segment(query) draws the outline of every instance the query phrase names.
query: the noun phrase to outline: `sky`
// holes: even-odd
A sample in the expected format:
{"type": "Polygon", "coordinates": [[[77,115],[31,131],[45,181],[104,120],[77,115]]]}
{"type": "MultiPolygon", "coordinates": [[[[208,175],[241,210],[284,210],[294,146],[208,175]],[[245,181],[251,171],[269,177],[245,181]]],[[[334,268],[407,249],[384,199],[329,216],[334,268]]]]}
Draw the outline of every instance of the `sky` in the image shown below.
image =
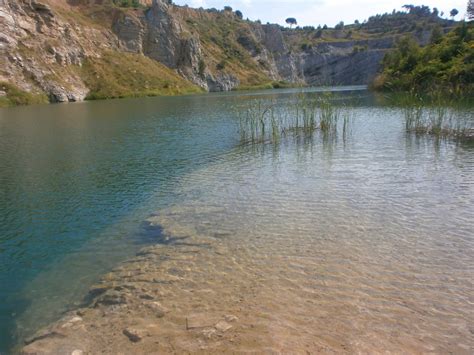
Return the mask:
{"type": "Polygon", "coordinates": [[[333,26],[341,21],[351,25],[357,19],[361,22],[371,16],[380,13],[390,12],[394,9],[400,10],[404,4],[426,5],[432,8],[437,7],[440,12],[444,11],[447,18],[451,9],[455,8],[459,10],[459,15],[455,18],[460,21],[465,15],[468,0],[427,0],[421,1],[399,0],[363,0],[359,1],[343,0],[174,0],[175,4],[196,7],[223,9],[226,4],[236,10],[242,11],[244,17],[253,20],[260,20],[264,23],[278,23],[285,26],[285,18],[292,17],[297,19],[299,25],[303,26],[308,25],[314,26],[323,25],[333,26]]]}

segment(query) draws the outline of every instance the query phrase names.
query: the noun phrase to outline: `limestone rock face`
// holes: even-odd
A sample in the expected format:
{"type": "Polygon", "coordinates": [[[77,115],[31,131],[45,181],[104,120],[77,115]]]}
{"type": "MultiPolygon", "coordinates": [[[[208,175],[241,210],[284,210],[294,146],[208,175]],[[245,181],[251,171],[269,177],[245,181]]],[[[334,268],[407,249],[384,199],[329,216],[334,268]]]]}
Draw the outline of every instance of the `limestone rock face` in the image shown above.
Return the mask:
{"type": "Polygon", "coordinates": [[[82,101],[88,93],[86,86],[77,74],[66,68],[71,65],[81,66],[85,57],[95,55],[95,46],[94,39],[102,39],[100,34],[96,30],[84,28],[63,21],[47,3],[36,0],[0,0],[0,68],[0,80],[11,82],[26,91],[44,91],[53,102],[82,101]],[[85,44],[80,38],[90,38],[85,44]]]}
{"type": "Polygon", "coordinates": [[[279,25],[264,25],[261,40],[273,59],[273,72],[282,79],[294,83],[304,83],[310,85],[341,85],[364,84],[370,83],[380,69],[381,62],[387,50],[394,46],[394,38],[388,38],[362,41],[329,42],[320,44],[310,49],[293,52],[287,44],[287,40],[279,25]]]}
{"type": "Polygon", "coordinates": [[[181,35],[182,29],[179,22],[169,13],[169,5],[164,2],[158,0],[154,0],[151,8],[146,12],[144,25],[147,29],[146,40],[144,48],[144,54],[162,63],[171,68],[176,68],[179,60],[179,50],[181,46],[181,35]]]}
{"type": "Polygon", "coordinates": [[[143,42],[145,34],[145,29],[142,23],[140,18],[131,14],[118,14],[115,19],[113,25],[113,31],[119,38],[121,47],[127,51],[138,53],[143,53],[143,42]]]}
{"type": "Polygon", "coordinates": [[[167,1],[154,0],[151,7],[142,15],[126,14],[120,14],[114,19],[113,30],[118,37],[121,48],[131,52],[141,53],[164,64],[170,68],[177,70],[182,76],[197,85],[209,91],[229,91],[239,84],[238,80],[230,74],[225,73],[214,76],[206,67],[199,36],[189,32],[171,6],[167,1]]]}
{"type": "Polygon", "coordinates": [[[311,85],[357,85],[370,83],[380,69],[381,62],[387,50],[393,46],[393,38],[388,39],[365,41],[356,41],[325,43],[317,46],[308,51],[301,53],[299,57],[301,68],[300,74],[305,82],[311,85]],[[364,48],[359,51],[358,48],[364,48]]]}

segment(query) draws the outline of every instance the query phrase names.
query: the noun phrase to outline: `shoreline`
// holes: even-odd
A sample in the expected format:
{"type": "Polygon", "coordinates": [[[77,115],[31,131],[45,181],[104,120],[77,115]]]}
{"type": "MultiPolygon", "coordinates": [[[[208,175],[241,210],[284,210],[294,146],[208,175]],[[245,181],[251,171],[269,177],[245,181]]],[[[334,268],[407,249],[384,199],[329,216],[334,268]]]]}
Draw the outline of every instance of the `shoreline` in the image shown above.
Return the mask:
{"type": "Polygon", "coordinates": [[[277,82],[276,84],[271,82],[266,84],[251,86],[237,87],[229,91],[215,91],[211,92],[207,91],[193,91],[178,93],[161,94],[151,95],[146,93],[121,96],[117,96],[85,99],[81,101],[63,102],[52,102],[47,100],[43,94],[35,94],[26,92],[22,92],[22,95],[31,96],[31,101],[18,104],[2,104],[2,101],[9,100],[8,95],[0,96],[0,110],[17,107],[39,105],[73,104],[78,103],[105,101],[127,99],[149,98],[164,97],[179,97],[210,94],[223,93],[240,93],[260,91],[266,91],[292,89],[331,88],[358,87],[358,90],[369,90],[368,84],[354,85],[319,86],[303,86],[299,84],[280,84],[277,82]]]}

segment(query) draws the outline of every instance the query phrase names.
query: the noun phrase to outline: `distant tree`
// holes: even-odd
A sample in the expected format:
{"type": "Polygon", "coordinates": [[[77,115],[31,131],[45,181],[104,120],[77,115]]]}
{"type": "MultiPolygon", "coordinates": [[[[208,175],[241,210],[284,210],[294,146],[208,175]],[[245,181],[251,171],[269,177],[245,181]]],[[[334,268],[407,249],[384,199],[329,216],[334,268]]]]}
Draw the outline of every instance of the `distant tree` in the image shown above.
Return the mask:
{"type": "Polygon", "coordinates": [[[450,12],[450,15],[453,19],[457,14],[458,16],[459,11],[457,9],[453,8],[450,12]]]}
{"type": "Polygon", "coordinates": [[[336,30],[343,30],[344,28],[344,22],[342,21],[340,21],[335,27],[336,30]]]}
{"type": "Polygon", "coordinates": [[[224,11],[228,12],[232,12],[233,11],[232,7],[228,6],[224,6],[224,11]]]}
{"type": "Polygon", "coordinates": [[[433,7],[433,11],[432,13],[434,17],[438,17],[439,15],[439,10],[435,7],[434,9],[433,7]]]}
{"type": "Polygon", "coordinates": [[[472,20],[473,18],[474,20],[474,0],[469,0],[467,8],[467,17],[472,20]]]}
{"type": "Polygon", "coordinates": [[[243,19],[243,15],[241,11],[240,10],[236,10],[235,13],[235,14],[239,19],[243,19]]]}
{"type": "Polygon", "coordinates": [[[288,18],[284,21],[291,26],[290,27],[290,29],[293,25],[297,25],[297,20],[294,18],[288,18]]]}
{"type": "Polygon", "coordinates": [[[405,4],[407,5],[403,5],[402,8],[403,8],[410,12],[415,8],[415,6],[411,4],[405,4]]]}
{"type": "Polygon", "coordinates": [[[325,24],[322,29],[325,30],[329,29],[327,28],[329,27],[325,24]]]}
{"type": "Polygon", "coordinates": [[[354,22],[354,24],[359,25],[360,23],[358,19],[357,18],[354,22]]]}

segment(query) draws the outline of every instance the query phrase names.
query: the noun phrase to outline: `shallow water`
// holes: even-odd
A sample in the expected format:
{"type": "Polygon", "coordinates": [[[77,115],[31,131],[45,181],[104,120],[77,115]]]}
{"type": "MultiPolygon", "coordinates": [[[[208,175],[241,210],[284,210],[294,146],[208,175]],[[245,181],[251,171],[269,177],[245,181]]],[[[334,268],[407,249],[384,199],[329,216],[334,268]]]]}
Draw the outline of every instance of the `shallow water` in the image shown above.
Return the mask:
{"type": "MultiPolygon", "coordinates": [[[[0,110],[1,221],[0,226],[0,264],[1,298],[6,300],[0,311],[3,349],[14,342],[12,334],[28,335],[82,300],[89,286],[114,265],[135,253],[140,247],[155,240],[140,223],[153,211],[168,236],[183,236],[192,241],[210,239],[232,253],[218,258],[203,257],[193,269],[205,269],[210,280],[223,275],[241,288],[255,291],[254,320],[261,320],[263,334],[271,333],[275,350],[291,349],[298,343],[306,345],[306,349],[368,351],[380,350],[405,351],[469,352],[472,347],[472,317],[474,257],[474,146],[404,134],[401,110],[381,104],[365,91],[340,92],[334,99],[352,113],[351,133],[344,139],[318,136],[305,140],[284,139],[280,144],[239,145],[236,119],[232,106],[244,104],[255,97],[284,101],[291,97],[292,90],[272,92],[131,100],[0,110]]],[[[223,298],[211,292],[202,302],[223,298]]],[[[226,285],[214,285],[215,289],[225,295],[226,285]]],[[[182,274],[179,263],[172,270],[182,274]]]]}

